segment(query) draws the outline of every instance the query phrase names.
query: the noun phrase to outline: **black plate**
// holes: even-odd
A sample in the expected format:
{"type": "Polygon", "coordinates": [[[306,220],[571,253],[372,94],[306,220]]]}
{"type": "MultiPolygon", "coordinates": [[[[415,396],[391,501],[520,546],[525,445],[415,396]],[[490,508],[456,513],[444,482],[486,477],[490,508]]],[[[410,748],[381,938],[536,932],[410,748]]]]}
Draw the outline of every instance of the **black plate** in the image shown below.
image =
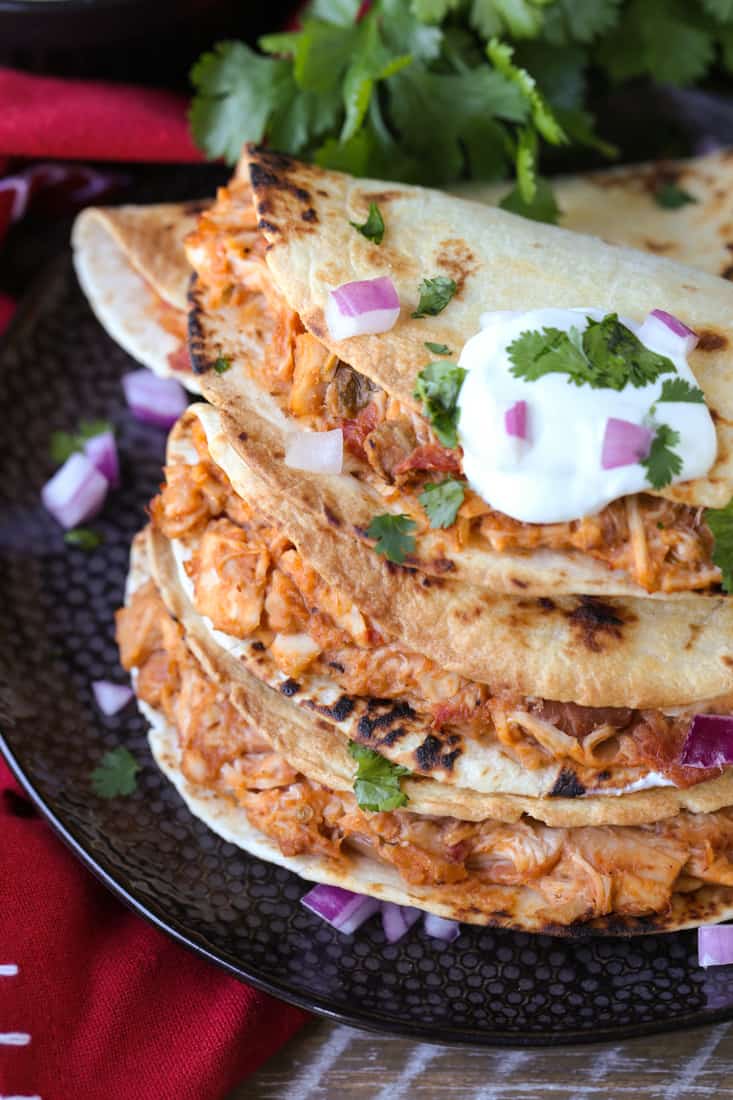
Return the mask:
{"type": "Polygon", "coordinates": [[[92,702],[90,683],[96,678],[120,677],[111,618],[122,597],[130,538],[144,523],[144,508],[160,480],[164,433],[135,423],[125,409],[118,378],[134,365],[97,325],[78,288],[68,259],[55,265],[18,314],[0,359],[0,604],[4,626],[0,640],[0,744],[21,782],[76,854],[130,905],[181,941],[243,979],[295,1003],[352,1024],[447,1042],[524,1045],[601,1040],[733,1018],[733,982],[728,971],[697,968],[695,934],[569,941],[467,927],[450,947],[429,939],[416,926],[398,946],[386,945],[378,921],[371,921],[354,936],[339,935],[298,905],[305,886],[295,875],[247,856],[196,821],[151,761],[142,720],[131,707],[120,716],[104,720],[92,702]],[[98,526],[106,538],[103,547],[89,555],[65,546],[59,526],[39,507],[39,490],[52,471],[47,449],[51,430],[73,428],[80,417],[111,417],[117,428],[124,465],[123,488],[112,496],[98,526]],[[99,800],[90,790],[89,775],[105,750],[126,743],[144,765],[136,795],[109,801],[99,800]]]}

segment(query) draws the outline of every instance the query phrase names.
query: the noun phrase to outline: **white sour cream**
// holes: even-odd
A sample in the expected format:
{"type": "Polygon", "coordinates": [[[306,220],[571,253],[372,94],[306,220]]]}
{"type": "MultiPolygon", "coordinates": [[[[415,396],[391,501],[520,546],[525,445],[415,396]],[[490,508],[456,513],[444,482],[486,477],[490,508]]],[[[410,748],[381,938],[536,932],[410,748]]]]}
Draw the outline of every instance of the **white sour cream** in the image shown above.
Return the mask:
{"type": "MultiPolygon", "coordinates": [[[[533,382],[511,376],[507,349],[522,333],[552,327],[567,331],[573,327],[582,332],[590,319],[601,320],[605,311],[585,309],[539,309],[521,313],[499,311],[481,316],[482,329],[464,346],[458,363],[468,371],[459,396],[458,437],[464,452],[463,469],[469,485],[494,509],[526,523],[564,522],[597,512],[616,498],[650,489],[646,469],[638,463],[605,470],[600,463],[607,420],[611,417],[643,425],[666,380],[678,376],[696,387],[697,383],[678,342],[661,336],[644,345],[672,360],[678,375],[666,374],[641,389],[628,385],[623,391],[572,384],[564,374],[547,374],[533,382]],[[506,435],[504,413],[518,401],[527,402],[528,441],[506,435]]],[[[717,440],[712,418],[705,404],[666,402],[658,406],[654,420],[680,433],[680,442],[673,448],[683,461],[675,483],[706,475],[716,458],[717,440]]],[[[638,337],[641,326],[619,318],[638,337]]]]}

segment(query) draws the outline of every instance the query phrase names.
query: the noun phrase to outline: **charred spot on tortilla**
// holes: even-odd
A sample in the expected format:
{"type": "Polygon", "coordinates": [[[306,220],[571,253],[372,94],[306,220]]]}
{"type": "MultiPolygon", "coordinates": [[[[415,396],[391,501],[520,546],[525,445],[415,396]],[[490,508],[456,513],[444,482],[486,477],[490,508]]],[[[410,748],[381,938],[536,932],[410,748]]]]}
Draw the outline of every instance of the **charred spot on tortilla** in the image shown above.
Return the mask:
{"type": "Polygon", "coordinates": [[[601,782],[604,782],[610,779],[611,775],[611,772],[605,769],[598,773],[597,779],[601,782]]]}
{"type": "Polygon", "coordinates": [[[189,349],[191,364],[195,374],[204,374],[211,370],[215,361],[208,357],[207,339],[202,322],[204,313],[198,298],[197,276],[193,275],[189,286],[188,297],[191,308],[188,313],[188,327],[189,349]]]}
{"type": "Polygon", "coordinates": [[[441,241],[438,247],[439,251],[436,256],[436,263],[438,267],[452,278],[456,285],[455,297],[459,297],[468,277],[476,273],[479,269],[480,265],[466,241],[460,238],[441,241]]]}
{"type": "Polygon", "coordinates": [[[550,793],[550,797],[561,797],[574,798],[583,796],[587,790],[571,769],[562,769],[550,793]]]}
{"type": "Polygon", "coordinates": [[[336,722],[341,722],[346,720],[354,710],[355,702],[353,698],[345,694],[339,697],[333,704],[328,705],[308,704],[320,714],[336,722]]]}
{"type": "Polygon", "coordinates": [[[261,218],[258,223],[258,227],[261,231],[274,233],[279,232],[279,227],[267,219],[261,218]]]}
{"type": "Polygon", "coordinates": [[[416,749],[414,754],[418,767],[423,771],[430,771],[441,768],[451,772],[456,759],[460,754],[460,750],[454,750],[448,753],[443,753],[443,742],[433,734],[429,734],[421,745],[416,749]]]}
{"type": "Polygon", "coordinates": [[[724,266],[720,274],[722,278],[729,280],[733,280],[733,264],[724,266]]]}
{"type": "Polygon", "coordinates": [[[323,510],[325,518],[330,525],[337,528],[341,527],[341,521],[337,515],[326,505],[324,504],[323,510]]]}
{"type": "Polygon", "coordinates": [[[403,197],[404,193],[397,190],[391,190],[390,189],[374,192],[360,191],[356,192],[356,197],[362,199],[367,204],[372,201],[378,205],[385,204],[403,197]]]}
{"type": "Polygon", "coordinates": [[[583,596],[578,606],[568,614],[568,619],[572,626],[576,628],[584,645],[592,652],[602,652],[604,647],[598,635],[605,636],[606,640],[611,639],[621,641],[623,636],[624,619],[618,615],[613,608],[594,597],[583,596]]]}
{"type": "Polygon", "coordinates": [[[289,698],[300,692],[300,684],[291,678],[289,678],[280,685],[279,691],[285,696],[289,698]]]}
{"type": "Polygon", "coordinates": [[[345,669],[344,665],[337,661],[333,660],[328,662],[328,667],[329,667],[340,673],[344,673],[345,669]]]}
{"type": "Polygon", "coordinates": [[[314,223],[318,222],[318,216],[316,210],[311,206],[301,213],[301,217],[303,221],[310,223],[314,223]]]}
{"type": "Polygon", "coordinates": [[[510,583],[516,587],[521,589],[525,589],[528,587],[528,583],[518,578],[514,577],[510,577],[510,583]]]}
{"type": "Polygon", "coordinates": [[[545,612],[550,612],[555,611],[556,605],[552,599],[548,597],[541,597],[536,601],[540,609],[545,612]]]}
{"type": "Polygon", "coordinates": [[[719,350],[727,347],[728,341],[724,335],[713,330],[704,329],[698,332],[698,341],[696,350],[709,352],[719,350]]]}
{"type": "Polygon", "coordinates": [[[674,250],[676,246],[673,242],[658,242],[648,238],[644,240],[644,248],[650,252],[657,254],[663,254],[668,252],[674,250]]]}
{"type": "Polygon", "coordinates": [[[196,199],[185,202],[182,207],[183,215],[192,216],[199,214],[210,207],[212,204],[212,200],[207,198],[200,199],[196,199]]]}
{"type": "Polygon", "coordinates": [[[246,431],[242,431],[238,433],[238,439],[242,442],[246,443],[250,437],[246,431]]]}
{"type": "Polygon", "coordinates": [[[691,623],[689,626],[689,636],[684,646],[685,651],[691,649],[695,644],[700,633],[703,628],[703,623],[691,623]]]}
{"type": "Polygon", "coordinates": [[[256,640],[251,643],[251,648],[256,652],[260,653],[265,651],[266,647],[264,643],[260,640],[256,640]]]}
{"type": "Polygon", "coordinates": [[[288,178],[287,173],[293,169],[295,162],[290,158],[281,154],[275,154],[259,150],[251,151],[259,159],[253,159],[250,163],[249,169],[252,186],[255,192],[271,189],[287,192],[295,197],[298,201],[310,204],[310,191],[294,183],[288,178]]]}
{"type": "Polygon", "coordinates": [[[357,731],[359,737],[366,740],[372,740],[377,731],[386,731],[385,736],[389,733],[390,729],[406,719],[412,719],[418,716],[410,704],[403,700],[396,702],[374,697],[368,700],[368,708],[369,712],[382,711],[373,716],[369,713],[362,715],[358,722],[357,731]]]}
{"type": "Polygon", "coordinates": [[[722,663],[728,667],[733,668],[733,657],[729,655],[723,655],[721,658],[722,663]]]}
{"type": "Polygon", "coordinates": [[[398,726],[393,729],[378,741],[381,746],[392,747],[403,737],[408,733],[404,726],[398,726]]]}

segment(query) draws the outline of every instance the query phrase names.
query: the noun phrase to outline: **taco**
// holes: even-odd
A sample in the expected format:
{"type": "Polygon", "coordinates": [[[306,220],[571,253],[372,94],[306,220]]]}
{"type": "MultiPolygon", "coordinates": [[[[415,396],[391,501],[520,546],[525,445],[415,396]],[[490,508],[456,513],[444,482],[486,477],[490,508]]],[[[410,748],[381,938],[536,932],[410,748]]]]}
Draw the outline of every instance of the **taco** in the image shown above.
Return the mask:
{"type": "MultiPolygon", "coordinates": [[[[543,595],[569,593],[624,595],[716,593],[722,578],[709,512],[724,509],[733,494],[733,395],[731,358],[733,289],[724,281],[655,256],[643,255],[426,189],[356,180],[252,149],[237,174],[188,240],[187,252],[197,275],[192,290],[191,353],[205,396],[238,423],[252,411],[284,429],[342,430],[346,455],[337,492],[345,525],[362,540],[375,518],[408,522],[411,534],[403,560],[428,574],[443,574],[496,591],[543,595]],[[694,329],[699,340],[689,359],[693,374],[678,377],[669,393],[694,393],[710,467],[691,479],[662,484],[666,473],[634,469],[645,489],[620,493],[601,507],[557,522],[527,522],[492,507],[473,487],[461,424],[445,427],[431,359],[450,351],[456,355],[480,330],[480,317],[487,311],[500,319],[519,308],[522,316],[510,319],[518,334],[557,331],[536,316],[576,313],[599,340],[638,340],[641,320],[650,310],[662,310],[694,329]],[[335,340],[325,316],[337,289],[388,276],[399,298],[400,314],[390,331],[335,340]],[[451,481],[454,507],[438,521],[424,500],[426,492],[451,481]],[[454,287],[449,300],[416,318],[426,281],[454,287]],[[380,244],[364,237],[354,226],[364,228],[371,205],[380,209],[385,232],[380,244]]],[[[638,396],[635,381],[615,396],[612,387],[597,387],[596,413],[604,424],[607,401],[638,396]]],[[[665,406],[664,420],[691,415],[692,399],[665,406]]],[[[451,364],[438,358],[442,381],[451,364]]],[[[548,494],[538,493],[532,506],[542,507],[548,494]]],[[[563,382],[564,395],[582,387],[563,382]]],[[[557,497],[568,479],[556,481],[557,497]]]]}

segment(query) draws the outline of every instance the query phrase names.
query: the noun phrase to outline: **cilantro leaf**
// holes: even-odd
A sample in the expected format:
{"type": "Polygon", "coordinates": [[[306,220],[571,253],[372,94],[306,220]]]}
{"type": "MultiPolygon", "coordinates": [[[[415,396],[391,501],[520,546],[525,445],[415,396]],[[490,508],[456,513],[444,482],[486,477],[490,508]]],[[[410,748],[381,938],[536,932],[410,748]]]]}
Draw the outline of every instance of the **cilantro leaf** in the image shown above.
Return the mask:
{"type": "Polygon", "coordinates": [[[220,356],[215,361],[213,368],[216,373],[220,375],[230,370],[232,365],[230,359],[220,356]]]}
{"type": "Polygon", "coordinates": [[[50,443],[50,452],[52,460],[61,465],[75,452],[84,450],[84,444],[93,437],[108,432],[114,432],[113,424],[106,420],[98,419],[94,420],[81,420],[77,432],[56,431],[52,433],[50,443]]]}
{"type": "Polygon", "coordinates": [[[212,158],[222,157],[230,163],[235,163],[245,142],[260,142],[264,136],[269,118],[276,107],[281,106],[293,84],[289,61],[263,58],[241,42],[225,41],[216,44],[211,52],[204,53],[191,69],[190,78],[196,92],[188,115],[194,139],[202,150],[212,158]]]}
{"type": "Polygon", "coordinates": [[[702,390],[680,377],[676,377],[672,379],[664,379],[661,394],[656,403],[665,402],[680,402],[705,404],[705,398],[702,390]]]}
{"type": "Polygon", "coordinates": [[[51,436],[50,443],[50,455],[53,461],[58,464],[63,464],[74,452],[78,450],[77,439],[75,434],[62,431],[54,431],[51,436]]]}
{"type": "Polygon", "coordinates": [[[600,384],[616,390],[621,390],[628,384],[640,388],[654,381],[662,374],[676,373],[674,365],[669,358],[652,351],[643,344],[633,332],[619,321],[617,314],[613,313],[605,316],[600,322],[591,320],[583,335],[583,347],[588,358],[598,371],[602,379],[600,384]]]}
{"type": "Polygon", "coordinates": [[[536,177],[534,197],[530,202],[525,202],[517,185],[499,201],[499,206],[505,210],[532,220],[553,224],[557,224],[560,213],[551,185],[544,179],[536,177]]]}
{"type": "Polygon", "coordinates": [[[111,798],[121,795],[128,795],[134,792],[136,788],[136,775],[142,768],[127,748],[121,746],[105,753],[100,763],[91,774],[91,781],[93,789],[98,796],[105,798],[111,798]]]}
{"type": "Polygon", "coordinates": [[[648,479],[653,488],[660,489],[669,484],[675,476],[680,474],[682,467],[682,458],[673,449],[680,441],[680,433],[672,429],[667,424],[656,425],[656,432],[651,444],[649,455],[640,461],[640,465],[646,469],[648,479]]]}
{"type": "Polygon", "coordinates": [[[615,82],[643,75],[651,76],[657,82],[687,85],[701,78],[712,62],[714,55],[714,40],[709,22],[700,18],[693,10],[694,6],[683,0],[628,0],[623,7],[623,14],[616,26],[601,40],[595,53],[596,59],[615,82]]]}
{"type": "Polygon", "coordinates": [[[375,548],[377,553],[385,556],[388,560],[398,564],[402,564],[406,555],[412,553],[415,548],[415,537],[411,533],[416,527],[415,522],[406,515],[385,513],[374,517],[367,530],[367,537],[377,540],[375,548]]]}
{"type": "Polygon", "coordinates": [[[539,32],[543,23],[543,0],[473,0],[470,12],[470,22],[486,39],[505,33],[517,38],[532,38],[539,32]]]}
{"type": "Polygon", "coordinates": [[[402,765],[393,764],[379,753],[366,746],[361,745],[353,741],[349,741],[348,748],[350,754],[357,763],[357,770],[354,783],[354,791],[360,808],[374,812],[385,812],[394,810],[407,804],[409,798],[401,791],[400,778],[410,774],[410,770],[402,765]]]}
{"type": "Polygon", "coordinates": [[[447,345],[428,341],[424,341],[424,346],[435,355],[450,355],[452,352],[447,345]]]}
{"type": "Polygon", "coordinates": [[[688,192],[672,182],[668,182],[663,184],[655,191],[654,196],[655,202],[661,207],[667,209],[677,209],[688,204],[697,203],[698,200],[688,192]]]}
{"type": "Polygon", "coordinates": [[[418,498],[427,513],[432,528],[449,528],[454,522],[458,511],[464,500],[464,487],[462,483],[454,479],[447,479],[439,483],[428,483],[418,498]]]}
{"type": "Polygon", "coordinates": [[[704,518],[715,540],[712,556],[713,562],[721,569],[723,589],[729,593],[733,592],[733,498],[723,509],[705,509],[704,518]]]}
{"type": "Polygon", "coordinates": [[[372,240],[377,245],[381,244],[384,236],[385,228],[383,217],[377,204],[370,201],[368,215],[366,220],[361,224],[354,222],[350,222],[350,225],[368,239],[372,240]]]}
{"type": "Polygon", "coordinates": [[[674,365],[669,359],[646,348],[632,332],[618,320],[616,313],[607,315],[600,321],[590,320],[582,336],[576,328],[566,332],[553,327],[524,332],[508,347],[508,355],[512,363],[511,374],[531,382],[549,373],[567,373],[569,382],[578,386],[586,384],[596,388],[609,388],[621,392],[628,384],[638,389],[654,381],[663,373],[675,373],[674,365]]]}
{"type": "Polygon", "coordinates": [[[423,279],[419,288],[420,297],[417,310],[412,313],[412,318],[422,318],[426,316],[434,316],[440,313],[445,308],[457,291],[457,286],[454,280],[445,276],[423,279]]]}
{"type": "Polygon", "coordinates": [[[453,362],[434,362],[427,365],[417,376],[414,396],[423,402],[424,412],[431,423],[441,443],[448,447],[456,447],[457,440],[458,399],[467,371],[453,362]]]}
{"type": "Polygon", "coordinates": [[[68,531],[64,534],[64,541],[69,545],[77,547],[86,552],[91,552],[104,542],[102,534],[89,528],[79,527],[68,531]]]}

